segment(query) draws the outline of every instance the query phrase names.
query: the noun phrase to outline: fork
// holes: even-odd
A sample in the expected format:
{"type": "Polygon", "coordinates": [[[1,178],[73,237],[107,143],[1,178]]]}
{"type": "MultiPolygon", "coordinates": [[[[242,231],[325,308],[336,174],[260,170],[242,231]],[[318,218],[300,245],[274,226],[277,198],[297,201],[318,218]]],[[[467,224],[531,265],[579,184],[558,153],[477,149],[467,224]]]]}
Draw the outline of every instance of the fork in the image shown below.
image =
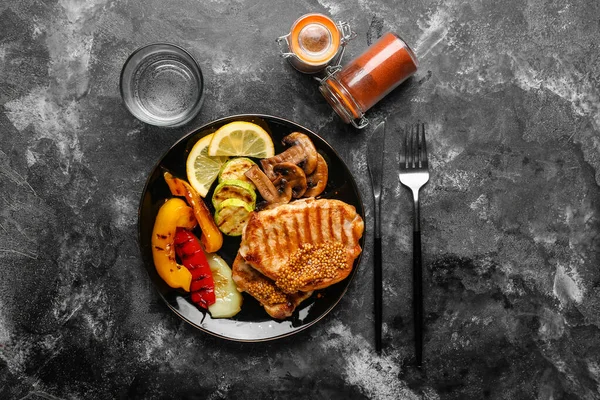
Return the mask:
{"type": "Polygon", "coordinates": [[[419,123],[414,125],[405,127],[404,146],[404,151],[400,150],[400,166],[399,179],[402,184],[411,189],[413,197],[413,211],[414,215],[413,228],[413,309],[416,363],[418,368],[422,367],[423,329],[423,307],[421,242],[419,189],[429,181],[428,161],[425,136],[425,123],[419,123]]]}

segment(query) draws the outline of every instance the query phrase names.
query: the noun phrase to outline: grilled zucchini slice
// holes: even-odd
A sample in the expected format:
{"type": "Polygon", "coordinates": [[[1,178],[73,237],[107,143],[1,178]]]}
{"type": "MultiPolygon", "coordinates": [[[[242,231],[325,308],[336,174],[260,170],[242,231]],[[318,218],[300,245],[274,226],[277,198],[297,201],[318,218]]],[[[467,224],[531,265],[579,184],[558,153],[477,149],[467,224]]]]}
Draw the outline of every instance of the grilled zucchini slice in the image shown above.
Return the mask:
{"type": "Polygon", "coordinates": [[[218,179],[219,183],[229,180],[238,180],[246,182],[254,187],[254,186],[251,180],[245,176],[245,172],[257,163],[246,157],[237,157],[227,161],[222,167],[219,173],[218,179]]]}
{"type": "Polygon", "coordinates": [[[221,203],[225,200],[235,198],[243,201],[251,205],[254,210],[256,202],[256,194],[254,187],[241,180],[226,180],[219,184],[215,189],[212,198],[212,202],[215,210],[219,208],[221,203]]]}
{"type": "Polygon", "coordinates": [[[237,198],[230,198],[221,202],[215,213],[215,222],[219,229],[225,234],[229,236],[240,236],[242,233],[254,208],[249,204],[237,198]]]}

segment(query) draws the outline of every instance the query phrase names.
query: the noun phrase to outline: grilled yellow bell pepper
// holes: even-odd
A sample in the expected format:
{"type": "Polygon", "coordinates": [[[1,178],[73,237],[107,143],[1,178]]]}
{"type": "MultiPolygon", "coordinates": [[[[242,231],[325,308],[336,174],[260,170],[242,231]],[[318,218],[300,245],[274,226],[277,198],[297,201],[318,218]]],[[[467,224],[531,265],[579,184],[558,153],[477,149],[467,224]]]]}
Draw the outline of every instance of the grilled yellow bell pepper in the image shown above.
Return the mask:
{"type": "Polygon", "coordinates": [[[206,205],[198,192],[185,181],[174,176],[165,170],[164,177],[166,182],[171,192],[175,196],[180,196],[185,197],[188,204],[192,207],[197,221],[202,232],[200,241],[206,253],[213,253],[219,250],[223,243],[223,237],[221,232],[216,225],[212,216],[206,205]]]}
{"type": "Polygon", "coordinates": [[[191,274],[186,267],[177,263],[174,245],[174,240],[177,227],[191,229],[195,227],[197,223],[193,210],[181,199],[175,198],[171,198],[164,203],[159,210],[155,221],[152,236],[152,250],[155,267],[160,277],[172,288],[181,288],[189,292],[192,278],[191,274]]]}

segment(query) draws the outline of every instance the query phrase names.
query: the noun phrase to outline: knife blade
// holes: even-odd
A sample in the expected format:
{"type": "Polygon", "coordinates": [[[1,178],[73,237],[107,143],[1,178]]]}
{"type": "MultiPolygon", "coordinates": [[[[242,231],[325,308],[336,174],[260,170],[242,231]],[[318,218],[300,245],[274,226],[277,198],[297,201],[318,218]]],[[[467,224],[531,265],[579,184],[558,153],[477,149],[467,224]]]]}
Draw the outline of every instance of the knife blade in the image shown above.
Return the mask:
{"type": "MultiPolygon", "coordinates": [[[[385,139],[385,121],[378,124],[370,138],[367,147],[367,165],[370,176],[372,187],[373,197],[376,211],[378,211],[381,196],[383,172],[384,151],[385,139]]],[[[380,226],[375,225],[375,234],[381,236],[380,226]]],[[[379,215],[376,215],[376,222],[379,221],[379,215]]]]}
{"type": "Polygon", "coordinates": [[[382,310],[383,306],[382,295],[382,257],[381,228],[380,207],[382,190],[385,141],[385,120],[377,125],[367,144],[367,166],[371,180],[374,206],[374,302],[375,326],[375,346],[377,353],[381,353],[382,343],[382,310]]]}

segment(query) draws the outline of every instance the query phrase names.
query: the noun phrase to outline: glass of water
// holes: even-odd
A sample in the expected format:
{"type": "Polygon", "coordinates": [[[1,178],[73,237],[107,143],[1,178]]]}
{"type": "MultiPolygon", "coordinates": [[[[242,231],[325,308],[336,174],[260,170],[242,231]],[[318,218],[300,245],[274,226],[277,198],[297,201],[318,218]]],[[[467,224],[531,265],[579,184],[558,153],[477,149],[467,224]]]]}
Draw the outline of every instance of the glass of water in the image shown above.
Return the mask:
{"type": "Polygon", "coordinates": [[[174,127],[183,125],[191,120],[199,111],[202,105],[204,84],[201,69],[193,57],[184,49],[176,45],[164,43],[156,43],[139,48],[127,59],[121,72],[120,85],[121,95],[126,106],[133,115],[143,122],[157,126],[174,127]]]}

